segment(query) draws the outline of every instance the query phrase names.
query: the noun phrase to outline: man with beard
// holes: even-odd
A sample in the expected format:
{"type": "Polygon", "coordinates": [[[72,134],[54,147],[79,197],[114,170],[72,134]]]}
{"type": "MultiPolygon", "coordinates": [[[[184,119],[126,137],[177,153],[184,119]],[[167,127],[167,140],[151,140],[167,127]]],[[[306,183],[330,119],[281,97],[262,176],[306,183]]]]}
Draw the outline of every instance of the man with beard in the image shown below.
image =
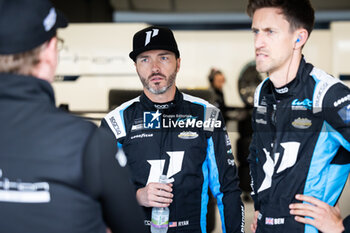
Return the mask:
{"type": "Polygon", "coordinates": [[[350,89],[340,81],[321,70],[306,62],[302,54],[302,49],[309,37],[314,25],[314,10],[309,0],[249,0],[247,11],[252,20],[256,61],[256,69],[260,72],[266,72],[269,76],[256,88],[252,124],[254,130],[249,159],[253,184],[253,197],[255,204],[255,218],[251,228],[253,232],[297,233],[302,232],[313,233],[319,230],[325,233],[330,232],[334,233],[343,231],[345,226],[349,230],[349,217],[343,222],[340,216],[339,210],[336,205],[346,182],[350,169],[350,89]]]}
{"type": "Polygon", "coordinates": [[[146,214],[145,224],[150,225],[152,207],[169,207],[170,212],[168,232],[206,232],[206,219],[209,185],[213,194],[216,198],[221,216],[223,232],[244,232],[244,207],[241,201],[236,169],[229,139],[219,110],[204,100],[181,93],[176,87],[175,83],[176,75],[180,68],[180,55],[172,31],[167,28],[151,26],[136,33],[133,38],[133,51],[128,55],[135,63],[136,69],[144,88],[140,96],[123,104],[112,111],[103,119],[101,126],[110,129],[111,135],[117,140],[116,145],[123,148],[127,157],[129,166],[136,189],[136,196],[139,203],[144,209],[146,214]],[[159,183],[159,178],[162,174],[166,175],[169,183],[165,184],[159,183]]]}

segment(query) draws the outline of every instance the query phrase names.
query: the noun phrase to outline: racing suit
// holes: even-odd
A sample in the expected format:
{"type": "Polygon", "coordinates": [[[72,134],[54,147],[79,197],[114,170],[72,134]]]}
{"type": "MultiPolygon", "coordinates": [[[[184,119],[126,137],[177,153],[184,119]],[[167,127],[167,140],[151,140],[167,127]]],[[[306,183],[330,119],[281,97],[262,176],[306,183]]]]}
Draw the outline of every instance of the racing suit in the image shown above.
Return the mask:
{"type": "Polygon", "coordinates": [[[345,229],[343,233],[350,233],[350,216],[348,216],[343,220],[343,224],[345,228],[345,229]]]}
{"type": "MultiPolygon", "coordinates": [[[[109,128],[113,137],[117,140],[118,145],[123,147],[128,160],[128,164],[131,170],[132,179],[137,189],[145,187],[149,182],[159,182],[159,175],[164,174],[173,181],[173,201],[170,205],[169,228],[168,232],[189,232],[193,233],[206,232],[206,218],[208,198],[208,184],[216,198],[222,221],[223,232],[244,232],[244,207],[240,198],[239,180],[236,174],[236,169],[229,139],[219,110],[204,100],[184,94],[176,90],[174,100],[167,103],[157,104],[148,99],[144,93],[140,96],[123,104],[111,112],[102,120],[101,127],[109,128]]],[[[146,216],[145,224],[150,226],[151,208],[144,207],[146,216]]]]}
{"type": "Polygon", "coordinates": [[[119,163],[115,158],[116,152],[108,133],[91,123],[57,109],[55,105],[53,89],[47,81],[35,77],[1,73],[0,78],[0,226],[0,232],[13,233],[23,232],[30,233],[46,232],[55,233],[106,233],[106,223],[113,232],[144,232],[142,211],[139,207],[133,194],[133,188],[128,179],[128,169],[122,167],[123,161],[119,163]]]}
{"type": "Polygon", "coordinates": [[[253,194],[255,209],[259,211],[257,232],[294,232],[305,232],[309,233],[318,232],[315,227],[296,222],[289,212],[289,204],[298,202],[295,198],[295,194],[302,194],[312,196],[334,206],[338,200],[345,184],[350,170],[350,93],[349,88],[340,81],[332,77],[321,70],[308,63],[302,57],[296,77],[293,81],[283,87],[276,89],[268,78],[261,83],[256,90],[255,95],[252,123],[254,130],[249,159],[251,170],[253,194]]]}

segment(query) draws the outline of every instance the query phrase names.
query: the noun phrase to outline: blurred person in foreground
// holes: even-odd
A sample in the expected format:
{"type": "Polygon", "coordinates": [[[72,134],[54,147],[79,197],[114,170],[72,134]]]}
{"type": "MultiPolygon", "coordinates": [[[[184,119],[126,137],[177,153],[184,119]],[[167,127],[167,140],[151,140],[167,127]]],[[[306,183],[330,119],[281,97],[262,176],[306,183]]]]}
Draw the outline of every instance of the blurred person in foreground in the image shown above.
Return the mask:
{"type": "Polygon", "coordinates": [[[106,133],[91,123],[63,112],[55,107],[54,95],[51,83],[54,78],[58,56],[57,44],[60,40],[56,35],[56,30],[67,26],[67,20],[46,0],[0,0],[0,174],[0,232],[18,232],[35,233],[39,232],[62,233],[105,233],[108,226],[112,232],[143,232],[142,213],[136,202],[125,166],[125,156],[119,152],[116,156],[116,151],[106,133]]]}
{"type": "Polygon", "coordinates": [[[324,222],[325,225],[331,224],[333,227],[325,227],[319,224],[319,215],[329,216],[324,219],[332,219],[332,212],[323,211],[323,206],[329,206],[336,214],[336,204],[346,183],[350,168],[350,89],[337,79],[308,63],[302,54],[302,50],[309,37],[314,25],[314,11],[309,0],[249,0],[247,11],[252,20],[252,30],[254,37],[256,68],[258,72],[266,72],[269,76],[256,88],[252,124],[254,133],[250,149],[249,161],[252,179],[254,205],[256,212],[252,232],[291,232],[295,233],[302,232],[311,233],[321,231],[334,233],[343,231],[346,221],[324,222]],[[312,211],[305,211],[305,208],[315,211],[315,215],[312,211]],[[313,204],[308,200],[317,201],[313,204]]]}

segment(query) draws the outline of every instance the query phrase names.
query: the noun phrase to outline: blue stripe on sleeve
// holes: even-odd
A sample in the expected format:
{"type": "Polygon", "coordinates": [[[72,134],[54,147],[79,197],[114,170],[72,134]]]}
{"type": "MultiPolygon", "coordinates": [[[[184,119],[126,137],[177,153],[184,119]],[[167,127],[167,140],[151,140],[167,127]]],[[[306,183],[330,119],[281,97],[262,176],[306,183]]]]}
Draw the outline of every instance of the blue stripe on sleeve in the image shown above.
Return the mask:
{"type": "Polygon", "coordinates": [[[201,231],[202,233],[206,233],[206,226],[207,224],[206,219],[208,200],[208,182],[209,184],[208,175],[208,154],[202,166],[202,170],[204,179],[203,184],[201,198],[201,210],[200,223],[201,231]]]}
{"type": "Polygon", "coordinates": [[[215,157],[214,145],[212,137],[210,137],[207,141],[208,145],[207,150],[207,156],[209,172],[209,185],[214,196],[217,200],[217,204],[221,218],[222,226],[222,233],[226,233],[224,207],[222,199],[223,199],[223,194],[220,190],[221,186],[219,180],[219,175],[215,157]]]}
{"type": "MultiPolygon", "coordinates": [[[[317,142],[315,148],[312,158],[306,182],[305,181],[304,195],[312,196],[325,202],[332,206],[336,203],[345,185],[350,169],[350,164],[344,165],[330,164],[336,154],[340,146],[343,146],[345,149],[350,150],[350,143],[344,139],[344,137],[325,121],[324,123],[317,142]]],[[[305,233],[317,233],[318,231],[316,228],[310,225],[305,225],[305,233]]]]}

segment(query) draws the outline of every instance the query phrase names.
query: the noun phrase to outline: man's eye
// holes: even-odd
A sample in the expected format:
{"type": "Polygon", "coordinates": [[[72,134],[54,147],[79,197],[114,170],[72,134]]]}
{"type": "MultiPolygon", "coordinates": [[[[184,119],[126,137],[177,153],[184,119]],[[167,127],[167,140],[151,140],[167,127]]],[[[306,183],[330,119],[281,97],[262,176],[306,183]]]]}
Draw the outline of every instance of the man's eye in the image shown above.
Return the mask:
{"type": "Polygon", "coordinates": [[[161,56],[161,60],[168,60],[168,57],[163,56],[162,58],[161,56]]]}

